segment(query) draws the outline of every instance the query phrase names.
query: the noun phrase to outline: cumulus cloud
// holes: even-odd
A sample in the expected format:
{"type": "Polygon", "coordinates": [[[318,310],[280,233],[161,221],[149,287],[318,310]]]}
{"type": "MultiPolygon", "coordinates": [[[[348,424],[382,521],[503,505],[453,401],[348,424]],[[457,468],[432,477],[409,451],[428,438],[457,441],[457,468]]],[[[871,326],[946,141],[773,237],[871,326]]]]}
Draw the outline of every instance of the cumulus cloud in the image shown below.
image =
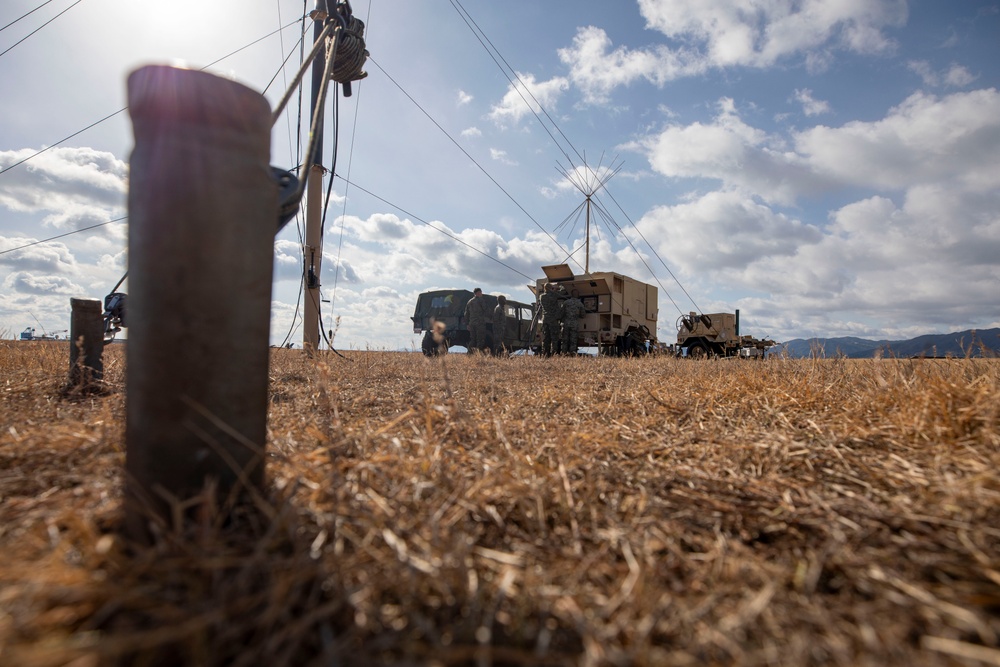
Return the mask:
{"type": "Polygon", "coordinates": [[[935,71],[929,61],[919,60],[912,60],[907,63],[907,67],[919,76],[925,85],[929,87],[937,87],[944,86],[952,88],[963,88],[974,82],[976,78],[964,66],[953,64],[944,71],[935,71]]]}
{"type": "Polygon", "coordinates": [[[893,335],[897,321],[934,323],[945,331],[963,329],[971,321],[995,311],[995,287],[1000,277],[1000,269],[995,260],[1000,252],[1000,220],[985,212],[998,210],[1000,198],[991,193],[969,199],[939,187],[918,187],[908,194],[901,207],[885,197],[875,196],[845,205],[831,214],[831,224],[819,242],[801,246],[792,257],[760,257],[737,278],[741,284],[763,286],[770,291],[773,304],[779,303],[799,318],[836,319],[837,312],[862,314],[869,319],[869,329],[893,335]]]}
{"type": "Polygon", "coordinates": [[[855,121],[836,128],[819,126],[798,133],[794,138],[796,151],[813,172],[844,184],[889,189],[902,189],[920,183],[949,182],[966,189],[980,190],[1000,187],[1000,94],[995,88],[955,94],[942,98],[924,93],[916,93],[894,108],[881,120],[873,122],[855,121]]]}
{"type": "Polygon", "coordinates": [[[12,267],[23,272],[37,272],[58,275],[74,275],[77,270],[77,262],[67,246],[59,242],[35,243],[34,239],[0,237],[0,250],[11,250],[0,256],[0,265],[12,267]],[[22,247],[32,243],[29,247],[22,247]]]}
{"type": "MultiPolygon", "coordinates": [[[[43,214],[43,223],[61,229],[74,229],[103,222],[123,215],[127,185],[127,165],[110,153],[88,148],[53,148],[35,157],[29,162],[8,171],[0,181],[0,206],[19,213],[43,214]]],[[[13,164],[37,152],[26,148],[18,151],[0,151],[0,167],[13,164]]]]}
{"type": "Polygon", "coordinates": [[[8,275],[4,281],[4,288],[24,294],[43,296],[56,295],[77,296],[83,293],[83,288],[65,276],[47,275],[41,275],[24,271],[18,271],[8,275]]]}
{"type": "Polygon", "coordinates": [[[594,104],[607,103],[611,90],[643,78],[657,85],[684,76],[691,76],[705,72],[709,67],[709,62],[701,54],[689,49],[672,50],[664,46],[635,50],[629,50],[623,47],[612,48],[612,42],[603,29],[591,26],[579,29],[571,46],[558,51],[560,59],[570,70],[569,80],[582,91],[585,101],[594,104]]]}
{"type": "Polygon", "coordinates": [[[740,193],[716,191],[705,195],[691,202],[654,208],[636,224],[647,239],[655,239],[658,252],[670,257],[681,270],[690,275],[727,269],[743,269],[761,256],[776,257],[790,257],[802,246],[817,243],[823,236],[818,228],[776,212],[740,193]]]}
{"type": "Polygon", "coordinates": [[[614,47],[605,30],[592,26],[580,28],[571,46],[559,51],[560,60],[570,69],[569,79],[583,92],[585,100],[591,103],[605,103],[612,89],[643,79],[659,86],[678,78],[699,75],[713,68],[746,67],[767,68],[785,59],[801,55],[811,69],[823,69],[829,61],[831,52],[840,49],[857,53],[874,54],[892,52],[897,44],[885,33],[887,29],[903,25],[908,17],[905,0],[872,0],[868,2],[831,2],[827,0],[772,0],[750,4],[737,0],[706,0],[697,3],[684,0],[639,0],[639,9],[648,26],[670,39],[669,43],[634,49],[614,47]]]}
{"type": "Polygon", "coordinates": [[[482,132],[479,128],[475,127],[470,127],[461,131],[461,136],[468,138],[474,138],[482,136],[482,132]]]}
{"type": "Polygon", "coordinates": [[[389,214],[378,214],[365,219],[349,216],[345,220],[345,229],[352,247],[350,254],[352,263],[360,273],[374,280],[384,277],[393,284],[409,284],[477,282],[499,288],[518,286],[537,275],[539,265],[562,260],[565,256],[548,235],[537,232],[528,232],[520,237],[506,238],[496,231],[471,227],[455,231],[440,221],[421,224],[389,214]],[[387,226],[400,233],[381,234],[378,230],[387,226]]]}
{"type": "Polygon", "coordinates": [[[543,107],[550,112],[554,109],[560,97],[569,88],[569,81],[562,77],[556,77],[547,81],[537,82],[532,74],[517,73],[517,83],[509,87],[507,92],[499,103],[493,106],[488,116],[497,126],[504,127],[516,124],[521,118],[533,111],[537,113],[543,107]]]}
{"type": "Polygon", "coordinates": [[[972,83],[976,78],[964,67],[957,65],[952,65],[945,74],[944,79],[945,84],[951,87],[965,87],[972,83]]]}
{"type": "Polygon", "coordinates": [[[517,166],[517,162],[509,157],[507,151],[500,149],[490,148],[490,155],[493,160],[507,166],[517,166]]]}
{"type": "Polygon", "coordinates": [[[801,198],[847,186],[899,190],[921,183],[948,182],[965,190],[981,190],[1000,187],[1000,93],[993,89],[954,94],[941,98],[923,93],[914,94],[880,120],[869,122],[855,121],[839,127],[815,126],[786,137],[771,135],[744,122],[731,99],[720,100],[718,116],[710,123],[668,124],[662,130],[624,148],[644,151],[654,171],[672,178],[715,178],[727,189],[739,188],[772,203],[791,204],[801,198]],[[795,150],[786,148],[790,141],[795,150]]]}
{"type": "Polygon", "coordinates": [[[302,276],[302,245],[291,240],[277,239],[274,245],[274,266],[273,273],[275,281],[283,281],[288,280],[299,281],[302,276]]]}
{"type": "Polygon", "coordinates": [[[784,149],[785,139],[773,136],[744,122],[731,99],[725,98],[718,102],[719,113],[712,122],[684,125],[671,122],[661,131],[623,148],[644,151],[652,168],[660,174],[674,178],[700,178],[719,179],[727,189],[738,188],[751,192],[768,201],[790,204],[801,194],[815,192],[823,188],[821,179],[804,166],[802,157],[784,149]]]}
{"type": "Polygon", "coordinates": [[[828,102],[820,100],[816,100],[813,96],[812,90],[808,89],[796,89],[794,92],[794,99],[802,105],[803,113],[807,116],[815,116],[830,112],[830,106],[828,102]]]}
{"type": "Polygon", "coordinates": [[[338,260],[336,257],[329,253],[324,253],[324,263],[323,270],[324,274],[331,275],[330,282],[336,281],[337,284],[346,284],[353,285],[362,284],[364,281],[351,262],[342,257],[338,260]]]}
{"type": "Polygon", "coordinates": [[[640,228],[692,283],[723,284],[742,294],[753,294],[756,312],[801,333],[813,322],[827,321],[822,335],[913,335],[896,327],[896,321],[923,322],[947,331],[996,320],[996,285],[1000,283],[1000,105],[1000,92],[989,89],[942,96],[916,93],[875,121],[847,123],[839,127],[815,126],[784,137],[769,135],[745,123],[730,103],[723,99],[718,116],[710,123],[672,124],[640,143],[656,172],[679,179],[717,179],[722,187],[680,205],[655,208],[640,221],[640,228]],[[824,220],[802,219],[780,210],[821,193],[843,201],[824,220]],[[839,330],[829,329],[842,313],[845,321],[839,330]]]}
{"type": "Polygon", "coordinates": [[[459,90],[457,94],[457,105],[462,106],[471,103],[474,98],[472,95],[463,90],[459,90]]]}
{"type": "Polygon", "coordinates": [[[783,57],[814,50],[830,45],[861,53],[878,53],[893,49],[895,43],[883,32],[887,28],[903,25],[907,17],[906,0],[871,0],[867,2],[832,2],[828,0],[770,0],[766,2],[748,3],[737,0],[706,0],[694,3],[683,0],[639,0],[640,11],[648,26],[672,38],[689,39],[699,44],[714,66],[744,65],[758,67],[770,66],[783,57]]]}

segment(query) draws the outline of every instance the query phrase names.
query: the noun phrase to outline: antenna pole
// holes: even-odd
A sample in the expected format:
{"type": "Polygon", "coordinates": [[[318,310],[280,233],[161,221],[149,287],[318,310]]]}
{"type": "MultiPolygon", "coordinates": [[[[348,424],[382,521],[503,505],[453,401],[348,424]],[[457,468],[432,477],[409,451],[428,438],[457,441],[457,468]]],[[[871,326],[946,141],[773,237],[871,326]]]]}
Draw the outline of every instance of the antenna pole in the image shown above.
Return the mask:
{"type": "Polygon", "coordinates": [[[590,239],[590,224],[591,202],[591,196],[587,194],[586,201],[586,234],[585,269],[585,273],[589,275],[589,261],[590,239]]]}
{"type": "MultiPolygon", "coordinates": [[[[322,196],[323,119],[320,115],[315,128],[315,150],[306,158],[309,165],[307,180],[306,231],[303,249],[303,267],[305,283],[303,311],[303,347],[309,353],[319,348],[319,327],[320,281],[322,258],[321,218],[322,196]]],[[[318,109],[320,91],[324,89],[323,78],[326,63],[325,58],[317,58],[313,61],[312,75],[311,109],[318,109]]],[[[323,32],[325,20],[314,20],[314,41],[319,40],[323,32]]],[[[327,0],[316,0],[316,12],[329,15],[327,0]]]]}

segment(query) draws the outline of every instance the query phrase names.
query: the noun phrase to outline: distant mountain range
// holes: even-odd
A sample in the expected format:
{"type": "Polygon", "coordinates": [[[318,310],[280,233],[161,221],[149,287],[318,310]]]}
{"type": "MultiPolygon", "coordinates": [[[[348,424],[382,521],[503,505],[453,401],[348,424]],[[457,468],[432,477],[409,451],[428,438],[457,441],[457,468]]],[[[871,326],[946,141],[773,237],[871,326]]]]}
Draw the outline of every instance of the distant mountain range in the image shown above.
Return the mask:
{"type": "Polygon", "coordinates": [[[1000,357],[1000,327],[982,330],[969,330],[945,334],[921,336],[907,340],[871,340],[853,337],[797,339],[788,341],[772,349],[772,353],[781,354],[783,350],[791,357],[808,357],[812,356],[827,357],[868,358],[955,357],[964,358],[1000,357]]]}

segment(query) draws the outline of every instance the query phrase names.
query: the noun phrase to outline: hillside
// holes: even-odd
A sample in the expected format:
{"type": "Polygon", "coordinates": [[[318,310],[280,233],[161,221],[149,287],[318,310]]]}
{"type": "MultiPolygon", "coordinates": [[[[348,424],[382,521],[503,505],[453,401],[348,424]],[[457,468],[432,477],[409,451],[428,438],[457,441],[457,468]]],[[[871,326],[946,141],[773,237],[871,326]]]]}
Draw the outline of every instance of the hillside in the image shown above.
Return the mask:
{"type": "Polygon", "coordinates": [[[429,361],[420,355],[361,351],[311,360],[298,350],[272,349],[266,463],[268,484],[251,505],[228,510],[205,495],[187,502],[197,520],[159,525],[153,545],[130,544],[121,533],[125,428],[124,345],[106,351],[106,394],[65,395],[66,343],[0,344],[0,663],[25,667],[68,665],[510,665],[938,666],[1000,662],[1000,361],[732,360],[541,358],[494,359],[460,353],[429,361]]]}
{"type": "Polygon", "coordinates": [[[859,358],[889,357],[906,358],[922,356],[927,357],[971,357],[975,358],[1000,356],[1000,328],[982,330],[968,330],[946,334],[926,335],[906,340],[871,340],[852,337],[830,338],[793,339],[774,349],[775,353],[785,352],[790,358],[806,358],[811,356],[859,358]]]}

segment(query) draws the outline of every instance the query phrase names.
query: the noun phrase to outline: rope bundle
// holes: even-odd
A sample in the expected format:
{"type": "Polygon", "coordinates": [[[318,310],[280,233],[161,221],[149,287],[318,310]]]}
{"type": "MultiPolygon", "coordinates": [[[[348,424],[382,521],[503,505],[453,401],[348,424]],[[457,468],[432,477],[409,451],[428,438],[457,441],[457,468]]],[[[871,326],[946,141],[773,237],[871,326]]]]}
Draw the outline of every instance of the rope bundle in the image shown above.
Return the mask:
{"type": "Polygon", "coordinates": [[[333,71],[330,78],[340,83],[345,83],[365,78],[367,74],[362,68],[369,54],[365,48],[364,31],[365,25],[360,19],[350,16],[347,21],[347,27],[342,29],[338,40],[333,71]]]}

